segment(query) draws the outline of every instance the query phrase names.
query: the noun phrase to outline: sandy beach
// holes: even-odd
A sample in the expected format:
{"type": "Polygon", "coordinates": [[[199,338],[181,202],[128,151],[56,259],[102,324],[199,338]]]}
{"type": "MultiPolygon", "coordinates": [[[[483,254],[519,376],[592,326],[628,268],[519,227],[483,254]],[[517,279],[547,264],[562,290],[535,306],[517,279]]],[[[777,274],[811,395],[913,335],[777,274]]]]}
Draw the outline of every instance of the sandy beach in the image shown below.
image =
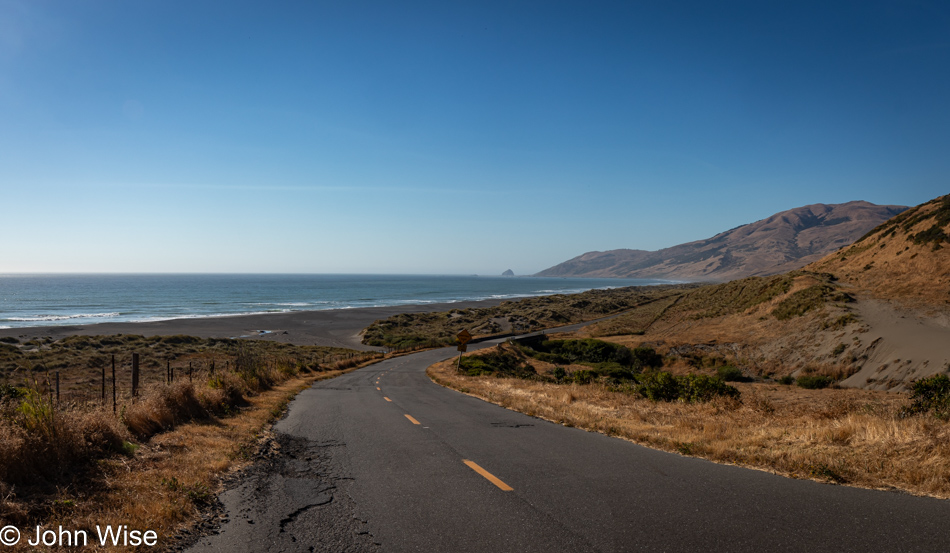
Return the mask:
{"type": "Polygon", "coordinates": [[[329,310],[299,311],[294,312],[216,317],[174,319],[154,322],[106,323],[88,325],[31,327],[0,329],[0,337],[12,336],[24,340],[42,337],[57,339],[74,335],[98,335],[131,334],[148,336],[181,334],[205,338],[241,338],[269,340],[300,345],[312,345],[342,347],[363,350],[379,349],[361,344],[359,333],[376,320],[386,318],[396,314],[441,311],[474,307],[487,307],[499,305],[504,299],[480,301],[329,310]]]}

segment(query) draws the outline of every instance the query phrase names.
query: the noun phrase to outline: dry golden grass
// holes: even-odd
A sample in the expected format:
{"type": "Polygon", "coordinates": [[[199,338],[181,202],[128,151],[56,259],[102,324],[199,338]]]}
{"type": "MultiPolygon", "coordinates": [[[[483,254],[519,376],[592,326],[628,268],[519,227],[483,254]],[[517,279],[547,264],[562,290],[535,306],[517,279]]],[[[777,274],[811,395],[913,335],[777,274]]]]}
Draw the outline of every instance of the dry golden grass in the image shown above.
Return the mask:
{"type": "Polygon", "coordinates": [[[477,337],[506,333],[520,333],[596,319],[621,312],[634,306],[650,304],[695,288],[694,284],[619,288],[606,290],[596,289],[569,295],[557,294],[503,302],[497,306],[484,308],[453,309],[446,312],[416,313],[400,314],[375,322],[363,331],[363,344],[399,348],[408,348],[418,345],[433,347],[455,344],[455,337],[463,328],[477,337]]]}
{"type": "MultiPolygon", "coordinates": [[[[898,301],[908,306],[930,308],[934,307],[945,308],[950,304],[950,245],[945,242],[915,242],[914,237],[936,225],[942,210],[945,218],[949,201],[944,196],[921,205],[895,217],[861,240],[806,267],[807,270],[829,272],[858,290],[867,290],[877,298],[898,301]]],[[[943,233],[950,233],[950,223],[943,227],[943,233]]]]}
{"type": "Polygon", "coordinates": [[[903,394],[850,389],[807,390],[775,384],[737,384],[742,394],[741,401],[722,399],[704,404],[658,403],[609,390],[599,385],[562,385],[526,380],[458,375],[450,361],[431,366],[427,372],[434,381],[519,412],[571,426],[624,438],[649,447],[772,472],[796,478],[808,478],[870,488],[896,488],[916,494],[950,498],[950,424],[928,416],[898,417],[898,411],[908,400],[903,394]]]}
{"type": "MultiPolygon", "coordinates": [[[[55,434],[58,440],[50,440],[20,425],[0,424],[0,463],[5,472],[43,462],[50,455],[64,456],[58,478],[32,486],[15,478],[0,482],[0,521],[26,529],[39,524],[49,528],[62,527],[89,532],[91,546],[97,524],[124,524],[132,528],[157,531],[160,547],[166,548],[182,528],[190,526],[199,517],[201,509],[213,502],[224,473],[239,469],[250,462],[269,426],[283,411],[290,399],[315,381],[334,377],[377,361],[381,356],[339,358],[320,372],[286,373],[269,387],[249,394],[246,388],[237,407],[222,396],[233,393],[240,382],[222,383],[234,374],[220,373],[218,387],[194,386],[187,382],[149,386],[140,398],[123,405],[121,422],[108,411],[81,406],[52,411],[45,432],[55,434]],[[90,446],[101,442],[106,449],[97,456],[90,446]],[[135,447],[125,440],[150,438],[135,447]],[[110,454],[124,445],[128,455],[110,454]],[[228,412],[215,415],[208,410],[223,408],[228,412]],[[31,448],[31,439],[44,449],[31,448]],[[194,416],[197,422],[185,422],[194,416]],[[93,465],[88,460],[99,458],[93,465]]],[[[29,551],[25,539],[10,551],[29,551]]]]}

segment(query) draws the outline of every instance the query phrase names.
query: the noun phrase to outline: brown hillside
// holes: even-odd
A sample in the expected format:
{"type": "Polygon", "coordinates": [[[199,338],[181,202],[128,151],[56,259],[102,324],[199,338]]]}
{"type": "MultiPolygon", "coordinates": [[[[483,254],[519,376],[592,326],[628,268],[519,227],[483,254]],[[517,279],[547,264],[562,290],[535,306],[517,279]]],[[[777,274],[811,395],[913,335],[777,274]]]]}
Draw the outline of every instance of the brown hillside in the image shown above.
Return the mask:
{"type": "Polygon", "coordinates": [[[540,272],[536,276],[658,278],[698,281],[726,281],[738,278],[778,274],[800,268],[852,242],[876,226],[907,209],[902,206],[880,206],[861,201],[842,204],[814,204],[779,213],[768,218],[721,233],[711,238],[655,251],[621,249],[604,252],[590,252],[540,272]]]}
{"type": "Polygon", "coordinates": [[[950,194],[906,211],[875,228],[856,243],[808,266],[807,270],[834,274],[841,282],[849,284],[857,291],[867,291],[878,299],[896,300],[908,307],[945,307],[950,305],[950,194]]]}
{"type": "Polygon", "coordinates": [[[950,196],[944,196],[906,211],[871,230],[856,243],[805,267],[803,271],[765,278],[749,278],[690,290],[664,303],[660,301],[629,312],[613,320],[588,327],[588,333],[630,345],[651,344],[672,358],[681,358],[689,369],[706,368],[729,362],[758,377],[825,375],[833,378],[842,386],[903,391],[914,380],[950,370],[950,196]]]}

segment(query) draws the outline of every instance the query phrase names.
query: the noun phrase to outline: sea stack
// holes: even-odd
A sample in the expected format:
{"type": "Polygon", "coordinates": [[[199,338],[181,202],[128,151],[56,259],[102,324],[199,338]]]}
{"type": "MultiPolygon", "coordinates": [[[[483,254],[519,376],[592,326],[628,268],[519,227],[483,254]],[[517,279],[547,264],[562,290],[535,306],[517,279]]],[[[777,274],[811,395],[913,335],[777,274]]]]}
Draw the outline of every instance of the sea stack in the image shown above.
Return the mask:
{"type": "Polygon", "coordinates": [[[502,273],[502,276],[506,276],[511,277],[515,276],[514,272],[510,269],[509,269],[502,273]]]}

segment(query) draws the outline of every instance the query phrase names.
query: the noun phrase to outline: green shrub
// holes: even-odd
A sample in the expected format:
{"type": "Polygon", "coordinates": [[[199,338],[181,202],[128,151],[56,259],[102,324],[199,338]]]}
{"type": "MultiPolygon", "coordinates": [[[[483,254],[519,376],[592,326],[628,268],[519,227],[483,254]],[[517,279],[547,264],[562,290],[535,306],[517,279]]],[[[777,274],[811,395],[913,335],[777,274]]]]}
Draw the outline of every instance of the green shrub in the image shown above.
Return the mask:
{"type": "Polygon", "coordinates": [[[717,374],[719,378],[726,382],[742,382],[750,380],[749,378],[745,376],[740,368],[732,366],[722,366],[717,369],[717,374]]]}
{"type": "Polygon", "coordinates": [[[572,379],[574,383],[581,384],[589,384],[595,380],[597,375],[594,371],[590,370],[583,369],[572,372],[572,379]]]}
{"type": "Polygon", "coordinates": [[[484,374],[494,374],[498,376],[506,376],[522,378],[527,378],[536,374],[534,368],[526,365],[515,355],[505,352],[494,351],[481,355],[472,355],[461,358],[460,369],[470,376],[478,376],[484,374]]]}
{"type": "Polygon", "coordinates": [[[655,401],[674,401],[680,398],[680,386],[678,381],[675,376],[668,372],[664,372],[651,373],[643,375],[639,380],[639,384],[636,389],[639,394],[648,399],[655,401]]]}
{"type": "Polygon", "coordinates": [[[610,362],[606,363],[600,363],[593,365],[594,372],[598,375],[617,381],[621,381],[635,379],[635,374],[631,368],[626,368],[616,363],[610,362]]]}
{"type": "Polygon", "coordinates": [[[790,385],[794,383],[795,379],[790,375],[785,375],[779,379],[779,383],[783,384],[784,385],[790,385]]]}
{"type": "Polygon", "coordinates": [[[594,365],[601,370],[608,364],[620,367],[625,367],[639,371],[648,368],[657,368],[662,366],[662,357],[651,347],[638,347],[632,350],[623,346],[594,339],[572,340],[544,340],[542,336],[516,342],[518,347],[527,355],[546,362],[557,364],[571,364],[576,363],[594,365]]]}
{"type": "Polygon", "coordinates": [[[805,375],[797,378],[797,385],[802,388],[809,389],[821,389],[829,387],[834,382],[831,377],[818,375],[805,375]]]}
{"type": "Polygon", "coordinates": [[[716,397],[729,397],[738,398],[740,394],[737,388],[727,385],[721,378],[698,374],[690,374],[678,378],[681,388],[678,400],[686,402],[693,403],[710,401],[716,397]]]}
{"type": "Polygon", "coordinates": [[[699,374],[691,374],[683,376],[675,376],[667,371],[652,373],[647,373],[638,377],[638,385],[634,388],[641,396],[654,401],[679,401],[692,403],[709,401],[716,397],[729,397],[738,398],[740,393],[737,389],[727,384],[720,378],[699,374]]]}
{"type": "Polygon", "coordinates": [[[566,370],[562,367],[558,366],[553,369],[552,374],[553,378],[558,381],[562,381],[566,376],[566,370]]]}
{"type": "Polygon", "coordinates": [[[55,411],[51,401],[34,389],[27,389],[16,411],[23,428],[36,435],[40,435],[52,440],[55,436],[55,411]]]}
{"type": "Polygon", "coordinates": [[[645,369],[658,368],[662,366],[663,362],[662,356],[659,354],[652,348],[644,346],[640,346],[633,350],[633,356],[636,362],[638,362],[641,369],[645,369]]]}
{"type": "Polygon", "coordinates": [[[5,398],[9,398],[14,399],[19,398],[25,395],[25,390],[8,384],[0,384],[0,400],[5,398]]]}
{"type": "Polygon", "coordinates": [[[912,405],[906,410],[912,413],[932,412],[939,418],[945,419],[950,418],[950,378],[945,374],[940,374],[914,381],[911,392],[912,405]]]}

